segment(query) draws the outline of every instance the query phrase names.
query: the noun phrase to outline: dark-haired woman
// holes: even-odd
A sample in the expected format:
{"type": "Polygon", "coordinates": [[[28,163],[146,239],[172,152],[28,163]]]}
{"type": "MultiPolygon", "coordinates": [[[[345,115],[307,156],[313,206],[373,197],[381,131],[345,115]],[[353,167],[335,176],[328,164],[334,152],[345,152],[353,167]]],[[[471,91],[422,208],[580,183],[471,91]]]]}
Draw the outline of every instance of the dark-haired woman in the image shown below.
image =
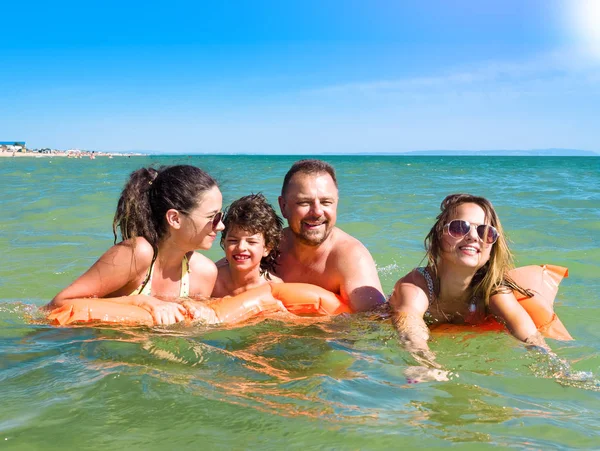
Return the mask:
{"type": "Polygon", "coordinates": [[[222,196],[215,180],[200,168],[187,165],[165,166],[159,169],[143,168],[132,173],[121,194],[113,221],[114,245],[82,275],[69,286],[56,295],[46,308],[54,308],[86,298],[102,298],[109,301],[136,305],[150,312],[156,324],[166,325],[181,321],[188,317],[195,317],[196,313],[187,309],[194,309],[173,301],[187,297],[210,297],[217,275],[217,268],[210,259],[194,251],[210,249],[218,232],[224,228],[221,220],[222,196]],[[117,243],[117,230],[121,236],[121,241],[117,243]]]}
{"type": "MultiPolygon", "coordinates": [[[[428,347],[429,332],[425,319],[430,323],[478,324],[490,313],[502,320],[513,335],[525,343],[547,349],[547,345],[531,318],[515,297],[513,290],[523,291],[506,275],[515,266],[499,218],[491,203],[486,198],[464,194],[454,194],[446,197],[441,205],[441,212],[425,240],[428,263],[426,267],[415,269],[403,277],[396,283],[390,302],[393,312],[393,321],[402,343],[417,359],[430,366],[436,367],[435,356],[428,347]]],[[[434,378],[446,378],[440,371],[433,371],[430,376],[434,378]]]]}

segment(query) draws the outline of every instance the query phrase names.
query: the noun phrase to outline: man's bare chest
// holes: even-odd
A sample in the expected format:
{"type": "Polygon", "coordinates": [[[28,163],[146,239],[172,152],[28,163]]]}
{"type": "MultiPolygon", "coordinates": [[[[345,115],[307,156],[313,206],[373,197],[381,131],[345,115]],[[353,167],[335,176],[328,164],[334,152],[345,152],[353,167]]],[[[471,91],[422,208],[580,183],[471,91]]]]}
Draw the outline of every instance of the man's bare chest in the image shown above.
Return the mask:
{"type": "Polygon", "coordinates": [[[282,278],[284,282],[293,283],[308,283],[315,284],[334,292],[339,292],[339,285],[335,272],[328,268],[326,261],[311,262],[310,264],[303,263],[293,258],[280,259],[280,264],[278,267],[277,275],[282,278]]]}

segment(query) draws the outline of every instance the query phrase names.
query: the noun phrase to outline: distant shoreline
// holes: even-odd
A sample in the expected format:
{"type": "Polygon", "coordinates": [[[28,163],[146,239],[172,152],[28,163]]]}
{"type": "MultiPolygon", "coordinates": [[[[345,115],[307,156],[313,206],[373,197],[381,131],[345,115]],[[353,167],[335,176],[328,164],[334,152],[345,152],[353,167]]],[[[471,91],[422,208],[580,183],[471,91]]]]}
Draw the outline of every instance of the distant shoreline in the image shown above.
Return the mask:
{"type": "Polygon", "coordinates": [[[73,153],[63,152],[49,153],[27,152],[0,151],[0,157],[13,158],[48,158],[57,157],[61,158],[82,159],[109,158],[117,157],[121,158],[126,157],[132,157],[147,156],[147,155],[136,153],[118,153],[96,152],[93,153],[89,152],[73,153]]]}

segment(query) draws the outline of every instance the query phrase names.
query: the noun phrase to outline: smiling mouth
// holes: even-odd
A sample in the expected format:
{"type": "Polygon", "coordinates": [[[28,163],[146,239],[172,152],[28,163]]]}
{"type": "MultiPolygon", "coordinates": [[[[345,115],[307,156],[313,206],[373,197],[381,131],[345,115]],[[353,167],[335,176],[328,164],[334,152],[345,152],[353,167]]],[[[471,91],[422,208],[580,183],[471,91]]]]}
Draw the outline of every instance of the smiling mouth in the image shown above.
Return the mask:
{"type": "Polygon", "coordinates": [[[307,221],[303,221],[303,225],[307,227],[308,228],[316,228],[321,226],[325,224],[325,222],[323,221],[317,222],[307,221]]]}
{"type": "Polygon", "coordinates": [[[239,255],[234,255],[233,258],[236,262],[241,262],[246,261],[250,259],[250,256],[248,255],[241,255],[237,254],[239,255]]]}
{"type": "Polygon", "coordinates": [[[462,246],[459,248],[462,252],[463,251],[470,253],[477,253],[481,252],[476,248],[472,246],[462,246]]]}

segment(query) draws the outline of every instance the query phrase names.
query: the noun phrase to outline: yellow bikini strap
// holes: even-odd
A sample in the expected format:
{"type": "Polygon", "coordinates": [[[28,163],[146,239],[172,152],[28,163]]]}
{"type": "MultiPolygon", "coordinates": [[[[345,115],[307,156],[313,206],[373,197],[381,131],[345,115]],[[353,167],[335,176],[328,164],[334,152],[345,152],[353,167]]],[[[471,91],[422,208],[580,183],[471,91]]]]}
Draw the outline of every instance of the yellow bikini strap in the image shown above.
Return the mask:
{"type": "Polygon", "coordinates": [[[186,254],[182,261],[182,271],[181,280],[180,293],[180,297],[189,297],[189,275],[190,273],[189,262],[186,254]]]}

